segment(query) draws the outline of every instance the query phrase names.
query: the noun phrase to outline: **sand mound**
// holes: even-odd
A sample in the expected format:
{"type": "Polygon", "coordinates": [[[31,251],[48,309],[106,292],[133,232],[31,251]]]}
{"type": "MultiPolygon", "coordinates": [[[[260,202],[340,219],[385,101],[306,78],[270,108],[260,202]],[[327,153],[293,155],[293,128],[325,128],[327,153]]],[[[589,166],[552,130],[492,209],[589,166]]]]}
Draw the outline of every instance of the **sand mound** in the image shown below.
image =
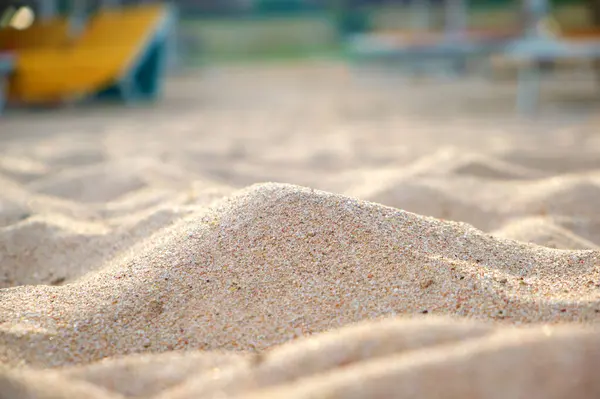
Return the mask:
{"type": "Polygon", "coordinates": [[[18,399],[32,398],[41,399],[63,399],[80,397],[84,397],[92,399],[119,399],[123,396],[108,392],[91,384],[75,380],[68,380],[56,373],[32,371],[24,372],[7,371],[5,372],[0,372],[0,391],[4,397],[18,399]]]}
{"type": "Polygon", "coordinates": [[[516,393],[531,398],[586,398],[600,394],[600,386],[595,374],[600,346],[599,335],[592,330],[561,327],[493,328],[488,325],[434,317],[411,319],[391,319],[353,324],[342,329],[297,340],[254,355],[191,352],[148,355],[133,355],[82,366],[46,371],[21,370],[0,372],[0,391],[12,398],[72,398],[84,393],[90,398],[148,398],[173,399],[196,398],[260,398],[283,397],[303,398],[316,397],[343,398],[386,397],[418,398],[425,397],[507,397],[516,393]]]}
{"type": "Polygon", "coordinates": [[[0,309],[9,323],[29,323],[55,339],[10,343],[20,350],[18,358],[4,345],[0,347],[2,360],[11,364],[21,360],[38,366],[86,362],[124,353],[192,348],[204,349],[261,350],[300,336],[343,326],[352,322],[383,316],[426,313],[459,315],[512,322],[565,321],[593,322],[600,317],[597,311],[598,251],[565,252],[499,240],[461,223],[443,222],[371,203],[291,185],[265,183],[241,191],[202,214],[193,215],[150,238],[129,255],[79,283],[54,288],[37,286],[4,291],[0,309]],[[85,306],[73,306],[85,297],[85,306]]]}
{"type": "MultiPolygon", "coordinates": [[[[51,176],[31,182],[28,186],[29,190],[36,192],[81,202],[106,202],[115,200],[131,192],[148,186],[152,183],[159,184],[172,183],[182,179],[182,172],[166,165],[161,164],[151,160],[134,158],[124,161],[103,163],[64,171],[51,176]]],[[[191,180],[188,175],[182,180],[187,181],[191,180]]]]}
{"type": "Polygon", "coordinates": [[[85,366],[70,367],[61,369],[61,373],[71,379],[83,380],[106,389],[117,392],[128,397],[146,397],[179,385],[189,380],[201,379],[207,375],[212,375],[216,371],[236,366],[240,363],[245,364],[250,356],[237,353],[203,352],[195,352],[174,352],[159,354],[132,355],[98,362],[85,366]]]}
{"type": "Polygon", "coordinates": [[[525,242],[529,242],[554,248],[571,249],[596,249],[600,244],[600,221],[594,218],[586,217],[574,217],[546,215],[529,217],[519,219],[509,220],[498,229],[490,233],[496,236],[503,237],[525,242]]]}
{"type": "Polygon", "coordinates": [[[30,216],[28,208],[20,205],[16,203],[9,200],[4,200],[0,198],[0,228],[13,224],[25,219],[30,216]]]}
{"type": "Polygon", "coordinates": [[[33,218],[0,230],[0,273],[2,277],[0,288],[18,285],[47,283],[55,285],[63,283],[66,278],[65,273],[69,268],[68,262],[72,262],[72,255],[78,255],[78,259],[90,260],[91,253],[80,254],[81,248],[94,242],[93,251],[96,251],[95,241],[102,235],[106,233],[106,229],[102,225],[79,224],[80,229],[71,231],[72,225],[67,227],[61,226],[60,219],[56,222],[37,219],[33,218]]]}
{"type": "MultiPolygon", "coordinates": [[[[281,397],[304,398],[324,396],[332,398],[397,397],[409,398],[432,397],[461,398],[468,397],[507,397],[516,393],[533,398],[589,397],[600,393],[600,387],[595,378],[593,370],[598,352],[598,335],[590,332],[544,329],[527,331],[500,331],[482,338],[475,338],[454,346],[442,345],[415,352],[391,354],[382,359],[370,360],[271,388],[258,389],[254,392],[231,396],[238,398],[269,398],[281,397]],[[552,383],[539,384],[539,377],[552,379],[552,383]]],[[[162,398],[176,398],[191,397],[182,393],[158,396],[162,398]]]]}
{"type": "MultiPolygon", "coordinates": [[[[74,200],[30,193],[31,187],[25,187],[6,178],[7,190],[3,193],[7,198],[0,204],[0,288],[29,284],[45,284],[56,285],[68,283],[81,276],[102,267],[105,262],[146,237],[193,211],[193,206],[204,206],[234,190],[227,186],[216,184],[209,180],[194,180],[191,185],[181,183],[183,177],[176,178],[177,172],[175,168],[166,168],[158,174],[152,175],[146,172],[160,167],[146,163],[142,169],[132,172],[131,176],[142,176],[153,184],[135,188],[128,186],[126,190],[109,191],[108,197],[114,197],[116,192],[120,192],[118,198],[112,201],[84,206],[74,200]]],[[[104,186],[118,187],[123,181],[116,177],[121,164],[113,162],[114,174],[106,174],[104,182],[99,184],[94,180],[89,181],[89,170],[69,172],[89,189],[84,196],[89,195],[93,198],[105,196],[104,186]]],[[[73,189],[73,180],[62,187],[73,189]]],[[[98,170],[96,165],[91,170],[98,170]]]]}
{"type": "Polygon", "coordinates": [[[402,184],[406,181],[410,182],[421,177],[457,177],[466,176],[475,177],[481,180],[515,180],[538,179],[544,176],[543,172],[507,163],[500,159],[486,154],[473,153],[451,147],[439,149],[432,154],[420,157],[408,164],[387,165],[383,167],[373,168],[362,168],[348,171],[335,176],[327,185],[334,188],[336,192],[344,192],[348,194],[367,195],[377,191],[385,191],[392,185],[396,186],[402,184]]]}
{"type": "Polygon", "coordinates": [[[491,232],[492,235],[540,245],[552,248],[580,250],[591,249],[600,249],[597,245],[575,234],[549,219],[544,217],[532,217],[511,222],[507,224],[502,228],[491,232]]]}
{"type": "Polygon", "coordinates": [[[566,229],[581,237],[582,237],[596,245],[600,245],[600,220],[597,218],[579,218],[557,217],[558,218],[553,218],[554,222],[566,229]]]}
{"type": "Polygon", "coordinates": [[[34,138],[35,146],[28,145],[27,140],[17,143],[13,151],[21,156],[29,156],[43,163],[47,168],[55,173],[60,172],[63,168],[84,167],[82,168],[99,164],[107,160],[106,150],[103,145],[102,138],[96,126],[93,132],[88,131],[84,133],[71,123],[67,123],[72,126],[59,126],[62,134],[54,135],[50,135],[45,132],[42,137],[29,136],[34,138]]]}
{"type": "Polygon", "coordinates": [[[101,266],[104,262],[145,237],[167,225],[185,214],[183,211],[164,210],[153,210],[149,216],[138,220],[132,225],[123,224],[118,228],[111,228],[105,224],[88,222],[78,223],[60,216],[33,217],[27,220],[0,230],[0,288],[30,284],[42,284],[59,285],[68,282],[101,266]]]}
{"type": "Polygon", "coordinates": [[[458,176],[403,178],[396,180],[387,179],[382,182],[375,181],[355,186],[346,191],[348,195],[417,213],[433,217],[465,222],[485,231],[489,231],[500,227],[504,221],[519,217],[546,215],[586,218],[594,217],[596,213],[595,206],[589,199],[600,196],[600,186],[597,174],[590,175],[567,175],[535,180],[519,180],[497,181],[472,177],[458,176]]]}
{"type": "Polygon", "coordinates": [[[588,151],[575,149],[577,155],[572,157],[572,151],[559,151],[535,152],[533,151],[512,149],[501,156],[504,161],[510,163],[523,167],[545,171],[553,174],[577,172],[593,170],[600,170],[600,161],[593,151],[588,151]]]}
{"type": "Polygon", "coordinates": [[[49,171],[44,163],[26,157],[4,156],[0,158],[0,174],[13,179],[19,182],[24,183],[40,178],[49,171]]]}
{"type": "Polygon", "coordinates": [[[514,163],[506,162],[502,158],[498,158],[488,154],[475,153],[452,147],[440,149],[432,155],[428,155],[419,159],[415,162],[403,168],[407,172],[413,172],[412,175],[465,175],[487,179],[500,180],[509,180],[532,179],[543,177],[544,172],[539,170],[527,168],[514,163]]]}

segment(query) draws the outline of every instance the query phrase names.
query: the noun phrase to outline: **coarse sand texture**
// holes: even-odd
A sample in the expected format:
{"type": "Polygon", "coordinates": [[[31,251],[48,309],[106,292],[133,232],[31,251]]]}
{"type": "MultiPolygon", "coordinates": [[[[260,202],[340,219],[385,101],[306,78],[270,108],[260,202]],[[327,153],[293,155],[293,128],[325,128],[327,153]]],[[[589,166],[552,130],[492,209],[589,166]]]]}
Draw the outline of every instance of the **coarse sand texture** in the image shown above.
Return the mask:
{"type": "Polygon", "coordinates": [[[597,118],[551,117],[530,121],[483,108],[478,84],[452,82],[428,89],[416,85],[397,91],[397,83],[371,87],[354,83],[342,67],[317,64],[294,68],[281,66],[220,69],[208,78],[188,75],[172,78],[164,103],[151,108],[65,110],[29,116],[7,114],[0,127],[0,398],[5,399],[227,399],[290,398],[389,399],[584,399],[600,397],[600,213],[600,162],[597,118]],[[479,112],[440,106],[441,99],[459,91],[479,104],[479,112]]]}

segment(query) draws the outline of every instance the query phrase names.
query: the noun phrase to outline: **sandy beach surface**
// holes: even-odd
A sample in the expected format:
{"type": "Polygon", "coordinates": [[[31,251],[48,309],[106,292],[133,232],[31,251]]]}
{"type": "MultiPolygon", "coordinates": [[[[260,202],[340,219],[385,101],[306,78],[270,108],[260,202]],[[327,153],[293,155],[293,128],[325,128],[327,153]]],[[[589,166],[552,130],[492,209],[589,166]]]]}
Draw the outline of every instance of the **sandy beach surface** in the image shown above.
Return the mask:
{"type": "Polygon", "coordinates": [[[386,76],[353,76],[341,65],[316,65],[231,68],[184,74],[170,80],[165,101],[149,108],[103,107],[8,114],[0,123],[0,397],[10,399],[121,398],[425,398],[600,398],[600,211],[600,115],[564,101],[568,89],[581,96],[594,94],[593,84],[586,80],[555,83],[542,115],[528,120],[512,112],[514,87],[477,81],[408,83],[386,76]]]}

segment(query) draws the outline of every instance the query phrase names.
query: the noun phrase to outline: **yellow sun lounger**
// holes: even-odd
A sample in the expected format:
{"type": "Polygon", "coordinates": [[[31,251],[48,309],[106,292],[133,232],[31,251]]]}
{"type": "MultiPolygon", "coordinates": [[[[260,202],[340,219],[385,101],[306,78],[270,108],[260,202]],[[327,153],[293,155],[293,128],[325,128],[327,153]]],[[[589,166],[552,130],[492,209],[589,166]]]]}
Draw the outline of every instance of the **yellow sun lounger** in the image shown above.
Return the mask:
{"type": "Polygon", "coordinates": [[[53,37],[46,40],[37,39],[28,31],[29,38],[23,37],[16,41],[14,71],[8,79],[8,95],[10,100],[30,104],[104,96],[116,96],[125,101],[132,101],[136,99],[152,99],[159,95],[166,65],[168,31],[172,24],[172,12],[168,5],[143,5],[99,12],[88,21],[86,28],[80,37],[72,41],[60,39],[62,22],[57,20],[54,25],[53,37]]]}

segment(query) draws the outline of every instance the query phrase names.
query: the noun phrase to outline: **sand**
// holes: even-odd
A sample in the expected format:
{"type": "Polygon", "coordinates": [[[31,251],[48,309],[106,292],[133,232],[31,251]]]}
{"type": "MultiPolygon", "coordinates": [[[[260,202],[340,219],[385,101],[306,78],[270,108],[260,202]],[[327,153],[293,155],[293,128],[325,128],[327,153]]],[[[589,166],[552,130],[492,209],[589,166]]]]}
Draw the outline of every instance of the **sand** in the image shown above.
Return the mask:
{"type": "Polygon", "coordinates": [[[234,68],[172,78],[165,102],[150,109],[97,108],[33,114],[10,114],[0,122],[0,381],[1,398],[162,398],[587,398],[600,396],[600,381],[596,378],[600,348],[600,226],[596,198],[600,197],[600,162],[593,150],[600,142],[593,114],[553,109],[539,120],[515,117],[505,88],[474,82],[398,86],[389,76],[377,76],[379,84],[355,80],[342,66],[317,63],[313,65],[234,68]],[[457,101],[442,107],[440,98],[452,94],[457,101]],[[492,103],[485,109],[483,95],[492,103]]]}

